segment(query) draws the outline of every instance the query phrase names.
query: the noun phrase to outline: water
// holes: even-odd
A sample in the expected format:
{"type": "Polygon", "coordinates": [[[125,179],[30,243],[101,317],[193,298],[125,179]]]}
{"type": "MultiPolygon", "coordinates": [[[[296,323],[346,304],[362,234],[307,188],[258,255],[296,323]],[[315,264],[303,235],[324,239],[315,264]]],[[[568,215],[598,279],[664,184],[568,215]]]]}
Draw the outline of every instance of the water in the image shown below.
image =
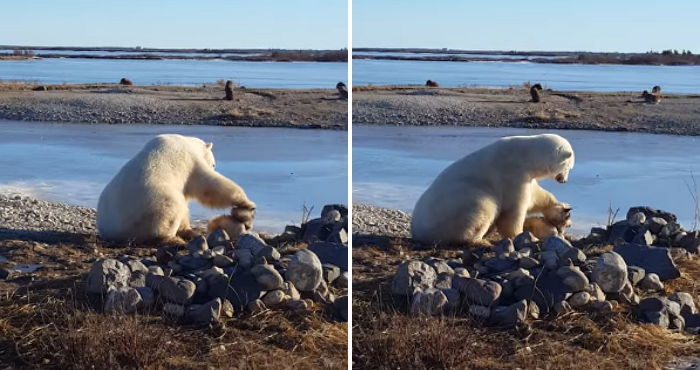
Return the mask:
{"type": "Polygon", "coordinates": [[[482,86],[497,87],[520,86],[527,81],[542,83],[544,87],[559,90],[592,91],[635,91],[650,90],[655,85],[661,85],[664,92],[675,93],[700,93],[700,66],[595,65],[571,64],[549,64],[522,62],[452,62],[377,60],[353,60],[353,84],[358,85],[375,84],[373,85],[422,84],[429,79],[436,81],[445,87],[470,86],[482,86]]]}
{"type": "Polygon", "coordinates": [[[478,58],[501,59],[551,59],[564,58],[564,56],[531,55],[496,54],[486,54],[464,53],[424,53],[402,52],[376,52],[359,51],[353,52],[353,56],[380,56],[403,57],[448,57],[478,58]]]}
{"type": "Polygon", "coordinates": [[[697,186],[700,191],[700,138],[692,137],[630,133],[614,133],[594,131],[559,130],[539,130],[503,128],[397,127],[353,125],[353,202],[361,202],[399,209],[410,212],[419,196],[442,170],[454,161],[504,136],[537,134],[546,132],[559,134],[570,141],[576,153],[576,163],[566,184],[559,184],[552,180],[541,180],[542,186],[553,193],[560,201],[570,203],[573,207],[574,232],[584,234],[593,226],[604,225],[607,221],[609,207],[620,210],[617,219],[624,218],[629,207],[645,205],[675,213],[686,229],[693,226],[695,204],[688,187],[694,188],[692,175],[699,176],[697,186]]]}
{"type": "MultiPolygon", "coordinates": [[[[347,131],[201,126],[137,125],[101,125],[6,122],[0,124],[0,192],[21,192],[43,199],[96,208],[100,192],[127,160],[137,153],[148,140],[160,133],[176,133],[193,136],[213,142],[218,171],[243,187],[247,194],[257,205],[256,229],[279,232],[288,224],[300,222],[303,205],[314,206],[314,216],[318,215],[323,205],[331,203],[347,203],[347,131]]],[[[190,204],[192,220],[204,220],[229,211],[206,209],[193,200],[190,204]]]]}
{"type": "Polygon", "coordinates": [[[240,85],[258,88],[334,88],[338,81],[347,81],[347,63],[335,62],[248,62],[217,60],[131,60],[109,59],[59,58],[48,58],[35,60],[8,60],[0,61],[0,77],[6,81],[27,81],[48,84],[73,83],[116,83],[123,77],[128,78],[138,85],[199,85],[203,83],[212,83],[220,79],[231,80],[240,85]]]}

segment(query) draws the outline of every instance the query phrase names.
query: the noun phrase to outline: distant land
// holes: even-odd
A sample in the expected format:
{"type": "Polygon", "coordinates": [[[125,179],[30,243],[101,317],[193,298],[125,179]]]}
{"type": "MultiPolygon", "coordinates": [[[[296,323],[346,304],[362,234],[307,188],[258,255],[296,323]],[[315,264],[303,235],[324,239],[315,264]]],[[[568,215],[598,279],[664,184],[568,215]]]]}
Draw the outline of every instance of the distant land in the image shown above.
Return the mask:
{"type": "Polygon", "coordinates": [[[411,60],[420,61],[450,61],[463,62],[486,61],[544,63],[559,64],[614,64],[637,65],[700,65],[700,55],[693,54],[690,50],[677,50],[671,49],[660,51],[652,51],[641,53],[598,52],[576,51],[530,51],[476,50],[413,48],[353,48],[353,59],[411,60]],[[391,55],[391,53],[407,53],[416,55],[391,55]],[[376,53],[371,55],[357,55],[363,53],[376,53]]]}
{"type": "Polygon", "coordinates": [[[202,60],[221,59],[235,61],[268,61],[287,62],[302,61],[325,62],[348,62],[348,49],[326,50],[259,49],[182,49],[160,48],[124,47],[83,47],[61,46],[36,46],[0,45],[0,60],[14,60],[44,58],[78,58],[101,59],[129,59],[152,60],[175,59],[195,59],[202,60]]]}

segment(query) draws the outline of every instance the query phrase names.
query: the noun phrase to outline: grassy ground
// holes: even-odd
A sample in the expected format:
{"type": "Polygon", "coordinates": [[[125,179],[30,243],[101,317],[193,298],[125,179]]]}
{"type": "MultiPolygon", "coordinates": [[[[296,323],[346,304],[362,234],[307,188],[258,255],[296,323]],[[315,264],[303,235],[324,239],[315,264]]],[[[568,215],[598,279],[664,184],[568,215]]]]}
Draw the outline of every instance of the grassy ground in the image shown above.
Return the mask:
{"type": "MultiPolygon", "coordinates": [[[[691,335],[671,332],[653,325],[637,323],[624,305],[620,305],[611,316],[575,311],[556,318],[530,321],[529,326],[507,331],[490,328],[462,313],[447,317],[435,318],[417,318],[406,315],[407,302],[393,297],[390,292],[391,279],[401,261],[428,256],[451,258],[461,256],[461,249],[415,250],[408,239],[393,239],[353,246],[353,363],[356,368],[379,369],[397,368],[408,369],[444,369],[449,368],[472,369],[660,369],[679,358],[700,356],[700,340],[691,335]]],[[[700,273],[700,261],[696,259],[677,260],[683,276],[665,285],[668,291],[685,291],[697,296],[700,273]]],[[[599,248],[588,253],[600,253],[606,248],[599,248]]]]}
{"type": "MultiPolygon", "coordinates": [[[[143,256],[153,254],[152,248],[116,248],[103,245],[88,236],[83,242],[67,243],[44,243],[22,240],[0,240],[0,254],[17,263],[41,263],[44,267],[31,274],[22,274],[0,284],[0,368],[10,369],[39,368],[74,369],[163,368],[196,369],[222,368],[250,369],[304,368],[339,369],[347,368],[347,324],[332,321],[323,307],[314,305],[307,314],[294,314],[286,311],[272,310],[253,315],[245,313],[236,313],[233,318],[224,319],[226,328],[222,336],[215,335],[206,328],[184,327],[166,320],[157,312],[129,315],[111,315],[100,312],[98,302],[88,298],[84,292],[82,278],[96,258],[114,256],[124,253],[143,256]]],[[[296,245],[281,248],[291,253],[304,245],[296,245]]]]}

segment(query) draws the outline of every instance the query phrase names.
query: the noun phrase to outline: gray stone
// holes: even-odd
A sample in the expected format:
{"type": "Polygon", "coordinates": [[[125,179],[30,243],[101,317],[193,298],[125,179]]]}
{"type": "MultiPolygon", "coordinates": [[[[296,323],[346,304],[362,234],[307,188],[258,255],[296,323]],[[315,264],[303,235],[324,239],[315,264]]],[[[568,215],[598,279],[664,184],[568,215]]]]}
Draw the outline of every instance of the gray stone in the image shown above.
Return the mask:
{"type": "Polygon", "coordinates": [[[639,282],[639,286],[641,289],[657,291],[662,290],[664,286],[660,280],[658,275],[654,273],[649,273],[639,282]]]}
{"type": "Polygon", "coordinates": [[[348,288],[349,284],[349,275],[348,271],[345,271],[340,274],[339,278],[335,280],[335,285],[339,288],[348,288]]]}
{"type": "Polygon", "coordinates": [[[110,290],[125,287],[127,287],[131,273],[129,266],[114,259],[105,259],[103,260],[99,260],[93,264],[86,280],[86,291],[89,293],[101,294],[106,293],[110,290]]]}
{"type": "Polygon", "coordinates": [[[213,258],[213,262],[214,266],[222,268],[234,264],[234,260],[230,257],[222,254],[214,254],[213,258]]]}
{"type": "Polygon", "coordinates": [[[433,258],[429,258],[423,261],[435,269],[436,273],[439,274],[445,272],[445,273],[454,274],[454,270],[444,260],[433,258]]]}
{"type": "Polygon", "coordinates": [[[185,315],[186,309],[184,305],[173,303],[168,302],[163,305],[163,312],[167,315],[177,319],[181,318],[185,315]]]}
{"type": "Polygon", "coordinates": [[[622,244],[614,247],[614,252],[619,253],[627,264],[642,267],[647,273],[656,273],[662,281],[680,277],[680,273],[672,259],[668,248],[652,247],[635,244],[622,244]]]}
{"type": "Polygon", "coordinates": [[[330,264],[322,264],[323,274],[323,276],[325,280],[328,284],[332,284],[340,275],[340,268],[337,266],[330,264]]]}
{"type": "Polygon", "coordinates": [[[570,292],[578,292],[584,290],[588,286],[589,282],[587,278],[579,268],[574,266],[563,266],[558,269],[556,273],[562,280],[562,283],[568,287],[570,292]]]}
{"type": "Polygon", "coordinates": [[[591,299],[597,301],[604,301],[606,300],[606,296],[605,294],[597,283],[590,283],[587,288],[586,291],[591,295],[591,299]]]}
{"type": "Polygon", "coordinates": [[[633,239],[636,234],[635,229],[628,224],[626,220],[624,220],[615,223],[608,228],[608,242],[611,243],[625,242],[629,242],[633,239]]]}
{"type": "Polygon", "coordinates": [[[665,219],[658,217],[651,217],[648,221],[648,227],[650,231],[654,234],[659,234],[661,230],[665,225],[666,227],[668,223],[665,219]]]}
{"type": "Polygon", "coordinates": [[[655,324],[665,329],[669,327],[670,322],[667,313],[664,311],[644,311],[642,314],[642,318],[647,322],[655,324]]]}
{"type": "Polygon", "coordinates": [[[280,273],[271,265],[267,264],[264,265],[260,264],[253,266],[250,270],[251,274],[255,277],[257,282],[262,290],[268,291],[269,290],[281,289],[283,286],[284,280],[280,273]]]}
{"type": "Polygon", "coordinates": [[[493,304],[500,296],[502,289],[501,285],[493,281],[482,280],[482,279],[465,278],[465,282],[460,291],[466,300],[477,305],[489,306],[493,304]]]}
{"type": "Polygon", "coordinates": [[[649,297],[640,301],[639,306],[639,311],[661,311],[665,309],[669,300],[664,297],[649,297]]]}
{"type": "Polygon", "coordinates": [[[340,217],[347,217],[348,215],[348,208],[346,205],[342,204],[330,204],[328,205],[324,205],[321,212],[321,218],[326,218],[329,213],[335,210],[336,211],[342,216],[340,217]]]}
{"type": "Polygon", "coordinates": [[[459,268],[455,268],[454,271],[455,275],[463,277],[470,277],[470,273],[469,272],[466,268],[462,267],[457,267],[459,268]]]}
{"type": "Polygon", "coordinates": [[[348,271],[348,260],[349,250],[348,246],[336,243],[322,242],[310,244],[307,249],[315,253],[321,262],[330,264],[340,267],[341,272],[348,271]]]}
{"type": "MultiPolygon", "coordinates": [[[[207,239],[203,236],[200,235],[190,240],[186,247],[189,252],[189,253],[194,254],[198,252],[203,252],[208,250],[209,248],[207,241],[207,239]]],[[[217,232],[215,232],[211,234],[215,234],[217,232]]]]}
{"type": "Polygon", "coordinates": [[[506,258],[495,257],[484,261],[484,266],[486,266],[490,271],[495,273],[499,273],[512,270],[517,267],[517,262],[506,258]]]}
{"type": "Polygon", "coordinates": [[[438,275],[434,283],[434,287],[440,289],[448,289],[452,288],[452,278],[453,274],[445,273],[447,272],[443,272],[439,274],[438,275]]]}
{"type": "Polygon", "coordinates": [[[446,297],[448,301],[445,307],[446,312],[455,312],[459,308],[460,304],[460,296],[459,292],[455,289],[451,288],[452,289],[443,289],[441,290],[446,297]]]}
{"type": "Polygon", "coordinates": [[[608,314],[612,313],[613,309],[613,305],[611,302],[607,301],[597,301],[592,304],[593,309],[603,314],[608,314]]]}
{"type": "Polygon", "coordinates": [[[515,249],[513,241],[509,238],[505,238],[494,244],[493,249],[496,254],[496,255],[500,255],[509,253],[515,251],[515,249]]]}
{"type": "Polygon", "coordinates": [[[644,213],[642,212],[638,212],[630,214],[629,213],[627,220],[628,224],[632,226],[642,226],[646,221],[646,217],[644,213]]]}
{"type": "Polygon", "coordinates": [[[345,296],[341,296],[336,299],[333,304],[334,309],[340,322],[347,322],[349,317],[348,313],[349,309],[349,298],[346,294],[345,296]]]}
{"type": "Polygon", "coordinates": [[[235,313],[235,310],[233,306],[229,300],[225,299],[223,300],[222,301],[221,314],[226,317],[231,318],[232,318],[235,313]]]}
{"type": "Polygon", "coordinates": [[[628,278],[632,285],[635,286],[643,279],[646,274],[645,270],[643,268],[636,266],[628,266],[628,278]]]}
{"type": "Polygon", "coordinates": [[[412,315],[422,315],[437,316],[442,314],[448,302],[447,298],[442,291],[434,288],[430,288],[425,290],[416,292],[413,296],[411,307],[410,311],[412,315]]]}
{"type": "Polygon", "coordinates": [[[469,308],[469,313],[474,317],[478,319],[484,320],[488,320],[491,315],[491,311],[490,307],[478,305],[470,305],[469,308]]]}
{"type": "Polygon", "coordinates": [[[692,295],[688,293],[682,292],[677,292],[668,296],[668,300],[669,299],[678,303],[679,303],[681,311],[680,312],[683,316],[691,314],[696,314],[697,312],[696,306],[693,299],[692,295]]]}
{"type": "Polygon", "coordinates": [[[247,305],[247,308],[252,314],[256,314],[267,310],[267,308],[264,303],[259,299],[258,299],[250,301],[247,305]]]}
{"type": "Polygon", "coordinates": [[[268,245],[255,233],[247,233],[239,236],[235,248],[238,249],[249,250],[254,257],[258,252],[264,249],[268,245]]]}
{"type": "Polygon", "coordinates": [[[557,316],[562,315],[571,311],[572,311],[570,304],[566,301],[563,300],[558,302],[554,304],[553,310],[557,316]]]}
{"type": "Polygon", "coordinates": [[[134,289],[136,289],[139,294],[141,298],[141,302],[138,308],[141,309],[147,309],[151,307],[155,302],[155,295],[152,289],[147,287],[138,287],[134,289]]]}
{"type": "Polygon", "coordinates": [[[234,254],[239,266],[244,269],[249,269],[255,264],[253,252],[249,249],[235,249],[234,254]]]}
{"type": "Polygon", "coordinates": [[[149,269],[149,268],[144,265],[141,261],[132,259],[128,259],[125,263],[129,268],[132,273],[137,272],[141,272],[144,274],[148,273],[149,269]]]}
{"type": "Polygon", "coordinates": [[[522,268],[526,269],[530,269],[536,267],[540,265],[540,263],[537,259],[530,257],[524,257],[519,260],[519,266],[522,268]]]}
{"type": "Polygon", "coordinates": [[[296,252],[293,256],[285,273],[286,279],[291,281],[299,291],[312,291],[317,288],[323,279],[321,262],[313,252],[307,249],[303,249],[296,252]]]}
{"type": "Polygon", "coordinates": [[[211,266],[211,262],[208,260],[200,257],[196,255],[185,255],[177,260],[177,263],[185,269],[188,270],[199,270],[197,269],[207,268],[211,266]]]}
{"type": "Polygon", "coordinates": [[[104,311],[112,313],[119,313],[126,314],[135,312],[142,302],[142,298],[138,291],[134,288],[128,287],[121,287],[109,291],[105,304],[104,311]]]}
{"type": "Polygon", "coordinates": [[[140,287],[144,287],[145,285],[145,278],[146,274],[142,271],[137,271],[132,273],[129,279],[129,286],[135,288],[140,287]]]}
{"type": "Polygon", "coordinates": [[[263,296],[262,301],[266,306],[270,307],[274,307],[282,304],[286,302],[290,297],[285,294],[283,290],[273,290],[268,292],[263,296]]]}
{"type": "Polygon", "coordinates": [[[227,232],[223,229],[219,228],[210,233],[205,241],[209,245],[207,246],[212,248],[220,246],[227,246],[230,242],[230,238],[227,232]]]}
{"type": "Polygon", "coordinates": [[[585,306],[590,301],[591,297],[590,293],[586,292],[587,291],[583,291],[574,294],[568,299],[568,303],[574,308],[577,308],[585,306]]]}
{"type": "Polygon", "coordinates": [[[434,269],[429,265],[421,261],[408,261],[403,263],[398,267],[397,272],[392,281],[392,293],[398,295],[412,295],[417,291],[426,290],[424,289],[432,288],[437,275],[434,269]]]}
{"type": "Polygon", "coordinates": [[[300,294],[299,292],[294,285],[290,282],[286,281],[283,285],[282,291],[288,296],[292,299],[296,300],[300,299],[300,294]]]}
{"type": "Polygon", "coordinates": [[[148,272],[146,273],[150,273],[155,275],[164,276],[164,272],[162,268],[160,266],[156,265],[153,265],[148,267],[148,272]]]}
{"type": "Polygon", "coordinates": [[[632,239],[632,243],[649,246],[653,245],[655,240],[654,236],[653,236],[649,230],[642,230],[632,239]]]}
{"type": "Polygon", "coordinates": [[[515,250],[520,250],[527,247],[530,247],[539,241],[533,234],[528,231],[525,231],[514,238],[513,242],[515,250]]]}
{"type": "Polygon", "coordinates": [[[292,311],[297,313],[301,313],[307,311],[309,307],[308,303],[304,300],[300,299],[292,299],[288,300],[286,305],[288,309],[292,311]]]}
{"type": "Polygon", "coordinates": [[[197,325],[206,325],[214,321],[218,321],[221,315],[222,307],[222,302],[220,298],[216,298],[206,303],[199,305],[190,305],[185,312],[185,319],[190,323],[197,325]]]}
{"type": "Polygon", "coordinates": [[[490,321],[496,325],[502,327],[514,327],[516,324],[524,322],[528,314],[528,304],[526,300],[521,300],[509,306],[499,306],[494,308],[491,313],[490,321]]]}
{"type": "Polygon", "coordinates": [[[624,259],[618,254],[614,252],[608,252],[599,256],[592,272],[592,281],[597,283],[605,293],[615,293],[620,291],[627,281],[627,266],[624,259]]]}
{"type": "Polygon", "coordinates": [[[146,275],[146,286],[157,292],[164,300],[175,303],[180,304],[188,303],[193,296],[196,290],[196,286],[194,282],[186,279],[161,276],[150,274],[146,275]]]}
{"type": "Polygon", "coordinates": [[[557,236],[551,236],[546,239],[543,246],[543,251],[554,251],[558,256],[562,256],[564,254],[569,251],[569,249],[573,248],[571,244],[565,239],[561,237],[557,236]]]}

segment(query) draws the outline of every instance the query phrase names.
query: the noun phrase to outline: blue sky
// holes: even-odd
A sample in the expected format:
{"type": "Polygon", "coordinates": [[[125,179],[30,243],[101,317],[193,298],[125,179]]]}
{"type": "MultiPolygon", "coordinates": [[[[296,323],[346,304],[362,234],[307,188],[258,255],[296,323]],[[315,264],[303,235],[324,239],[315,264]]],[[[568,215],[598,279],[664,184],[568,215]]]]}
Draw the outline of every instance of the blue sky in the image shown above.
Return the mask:
{"type": "Polygon", "coordinates": [[[343,0],[246,0],[200,0],[196,1],[168,0],[137,1],[133,0],[105,1],[85,0],[5,0],[0,3],[0,44],[55,46],[123,46],[205,48],[273,48],[336,49],[347,47],[347,3],[343,0]]]}
{"type": "Polygon", "coordinates": [[[640,52],[673,48],[678,49],[688,49],[700,54],[700,1],[596,0],[577,1],[533,0],[506,1],[502,0],[477,1],[471,0],[353,0],[353,47],[413,47],[494,50],[614,51],[629,52],[640,52]]]}

